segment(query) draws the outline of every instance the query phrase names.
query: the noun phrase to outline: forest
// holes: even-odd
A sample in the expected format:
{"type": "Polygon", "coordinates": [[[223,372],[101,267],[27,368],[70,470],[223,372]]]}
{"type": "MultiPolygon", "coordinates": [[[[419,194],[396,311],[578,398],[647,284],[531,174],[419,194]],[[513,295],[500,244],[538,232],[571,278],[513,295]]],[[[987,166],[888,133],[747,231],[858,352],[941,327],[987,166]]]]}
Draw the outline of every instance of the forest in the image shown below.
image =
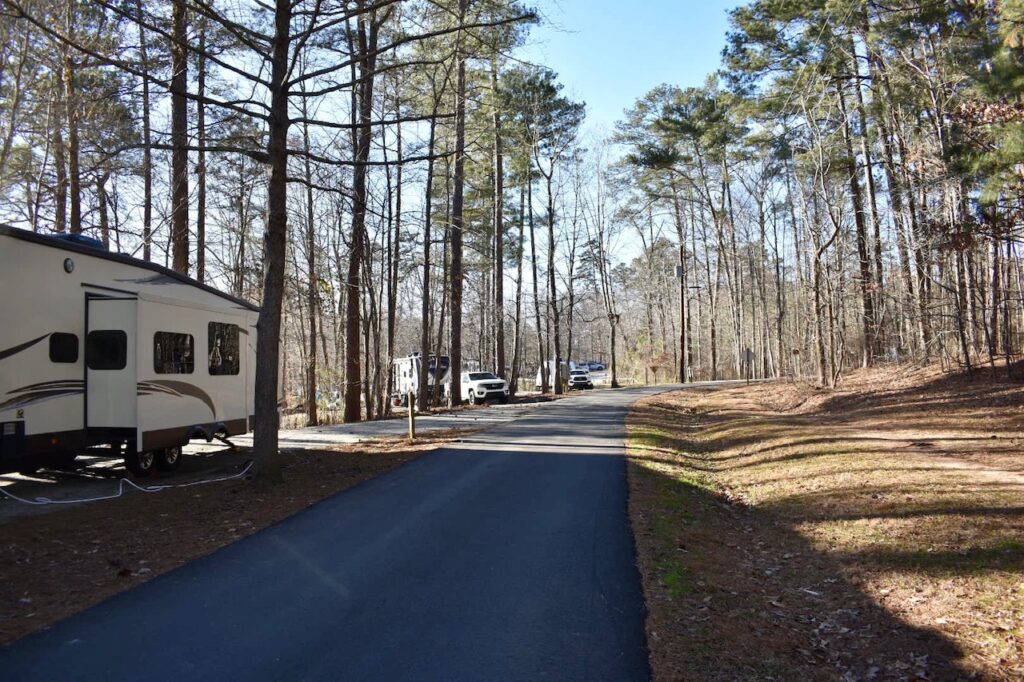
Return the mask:
{"type": "MultiPolygon", "coordinates": [[[[546,10],[513,0],[0,0],[0,222],[43,233],[80,233],[98,238],[109,248],[161,264],[261,305],[257,359],[256,454],[270,462],[277,450],[278,385],[308,424],[380,418],[391,411],[392,361],[415,353],[448,355],[453,368],[493,370],[521,391],[533,390],[539,366],[543,392],[563,390],[559,359],[607,363],[614,385],[783,377],[833,387],[849,369],[883,363],[937,363],[969,371],[1007,372],[1020,356],[1024,325],[1024,276],[1020,250],[1024,172],[1024,3],[1020,0],[755,0],[733,9],[721,66],[701,87],[658,86],[634,102],[611,132],[588,128],[585,107],[551,69],[520,57],[546,10]]],[[[439,400],[421,373],[421,405],[439,400]]]]}

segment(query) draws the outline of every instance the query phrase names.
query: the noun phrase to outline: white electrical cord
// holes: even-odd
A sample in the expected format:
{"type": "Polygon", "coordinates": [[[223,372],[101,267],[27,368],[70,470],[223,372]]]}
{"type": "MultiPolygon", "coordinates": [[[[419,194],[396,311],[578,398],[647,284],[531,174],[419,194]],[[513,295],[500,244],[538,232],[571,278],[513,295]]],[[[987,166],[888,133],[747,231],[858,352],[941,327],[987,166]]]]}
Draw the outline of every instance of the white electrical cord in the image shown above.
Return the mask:
{"type": "Polygon", "coordinates": [[[77,504],[115,499],[124,495],[126,485],[144,493],[155,493],[174,488],[180,488],[226,481],[242,478],[252,469],[254,462],[250,459],[240,473],[228,476],[199,480],[186,483],[157,485],[141,486],[126,478],[120,479],[117,492],[111,495],[89,498],[84,498],[69,500],[55,500],[40,496],[32,500],[20,497],[9,492],[4,488],[0,486],[0,493],[15,501],[30,505],[71,504],[77,504]]]}

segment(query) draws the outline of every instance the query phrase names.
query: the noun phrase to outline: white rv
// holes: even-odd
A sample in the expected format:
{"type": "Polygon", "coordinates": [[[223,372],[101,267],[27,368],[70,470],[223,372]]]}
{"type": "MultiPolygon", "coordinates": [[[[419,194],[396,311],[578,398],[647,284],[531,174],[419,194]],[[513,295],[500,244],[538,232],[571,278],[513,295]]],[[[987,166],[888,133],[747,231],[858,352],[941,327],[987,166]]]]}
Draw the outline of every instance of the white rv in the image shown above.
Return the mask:
{"type": "Polygon", "coordinates": [[[130,472],[142,477],[155,468],[171,471],[180,463],[181,447],[191,439],[234,435],[250,431],[253,413],[257,307],[165,268],[106,250],[94,240],[45,236],[0,225],[0,471],[32,471],[46,464],[67,464],[87,448],[109,446],[94,451],[123,457],[130,472]]]}
{"type": "MultiPolygon", "coordinates": [[[[397,358],[393,361],[393,382],[392,405],[403,407],[408,407],[408,396],[410,392],[418,394],[419,386],[419,374],[421,366],[421,353],[415,353],[409,357],[397,358]]],[[[439,386],[440,396],[444,399],[448,398],[451,388],[451,369],[449,356],[437,356],[430,354],[427,365],[428,385],[432,386],[439,386]]]]}
{"type": "MultiPolygon", "coordinates": [[[[567,362],[561,360],[560,367],[560,376],[563,386],[563,390],[567,389],[568,378],[571,370],[576,368],[576,364],[572,361],[567,362]]],[[[548,388],[553,390],[555,379],[555,370],[556,368],[554,359],[546,362],[548,372],[547,379],[548,388]]],[[[536,377],[535,386],[537,391],[541,391],[543,384],[543,377],[544,367],[543,365],[538,369],[536,377]]]]}

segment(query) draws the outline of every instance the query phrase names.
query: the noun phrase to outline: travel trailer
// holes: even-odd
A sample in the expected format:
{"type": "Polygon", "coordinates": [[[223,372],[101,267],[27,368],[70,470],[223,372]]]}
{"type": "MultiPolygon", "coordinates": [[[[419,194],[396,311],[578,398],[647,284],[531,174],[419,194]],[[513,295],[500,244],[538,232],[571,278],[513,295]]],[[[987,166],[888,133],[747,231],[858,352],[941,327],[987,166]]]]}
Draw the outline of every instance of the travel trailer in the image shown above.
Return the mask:
{"type": "Polygon", "coordinates": [[[127,468],[136,476],[146,476],[152,469],[171,470],[179,466],[182,446],[194,438],[226,437],[250,431],[253,419],[257,307],[157,265],[105,250],[99,242],[81,237],[46,236],[0,225],[0,405],[0,470],[30,472],[47,465],[68,464],[85,451],[124,458],[127,468]]]}
{"type": "MultiPolygon", "coordinates": [[[[567,387],[568,378],[571,370],[576,368],[575,362],[571,361],[561,361],[560,366],[560,376],[563,386],[564,391],[567,387]]],[[[555,379],[555,360],[548,360],[546,363],[548,372],[547,379],[548,388],[553,390],[555,379]]],[[[544,369],[543,365],[537,369],[535,385],[536,390],[541,391],[543,384],[543,375],[544,369]]]]}
{"type": "MultiPolygon", "coordinates": [[[[393,382],[392,405],[400,407],[408,407],[408,393],[418,393],[419,374],[421,366],[421,353],[415,353],[408,357],[397,358],[392,362],[393,382]]],[[[427,365],[428,385],[440,387],[440,395],[445,399],[449,397],[451,386],[451,374],[450,357],[441,355],[439,361],[436,355],[430,354],[427,365]]]]}

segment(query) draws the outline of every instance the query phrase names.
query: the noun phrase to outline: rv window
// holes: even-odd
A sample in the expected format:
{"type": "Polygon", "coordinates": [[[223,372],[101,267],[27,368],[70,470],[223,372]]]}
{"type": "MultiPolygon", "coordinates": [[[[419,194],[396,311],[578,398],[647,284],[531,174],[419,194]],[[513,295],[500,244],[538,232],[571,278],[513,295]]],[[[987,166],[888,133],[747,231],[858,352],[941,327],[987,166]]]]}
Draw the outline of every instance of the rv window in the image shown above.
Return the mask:
{"type": "Polygon", "coordinates": [[[127,336],[125,331],[119,330],[96,330],[88,332],[85,351],[87,368],[94,370],[120,370],[125,368],[127,357],[127,336]]]}
{"type": "Polygon", "coordinates": [[[154,336],[154,371],[159,374],[191,374],[194,370],[194,340],[192,335],[188,334],[169,332],[156,332],[154,336]]]}
{"type": "Polygon", "coordinates": [[[239,342],[240,334],[238,325],[224,323],[210,322],[208,326],[208,341],[209,375],[238,375],[240,369],[239,342]]]}
{"type": "Polygon", "coordinates": [[[51,362],[58,363],[76,363],[79,355],[78,337],[74,334],[55,332],[50,335],[49,342],[49,355],[51,362]]]}

